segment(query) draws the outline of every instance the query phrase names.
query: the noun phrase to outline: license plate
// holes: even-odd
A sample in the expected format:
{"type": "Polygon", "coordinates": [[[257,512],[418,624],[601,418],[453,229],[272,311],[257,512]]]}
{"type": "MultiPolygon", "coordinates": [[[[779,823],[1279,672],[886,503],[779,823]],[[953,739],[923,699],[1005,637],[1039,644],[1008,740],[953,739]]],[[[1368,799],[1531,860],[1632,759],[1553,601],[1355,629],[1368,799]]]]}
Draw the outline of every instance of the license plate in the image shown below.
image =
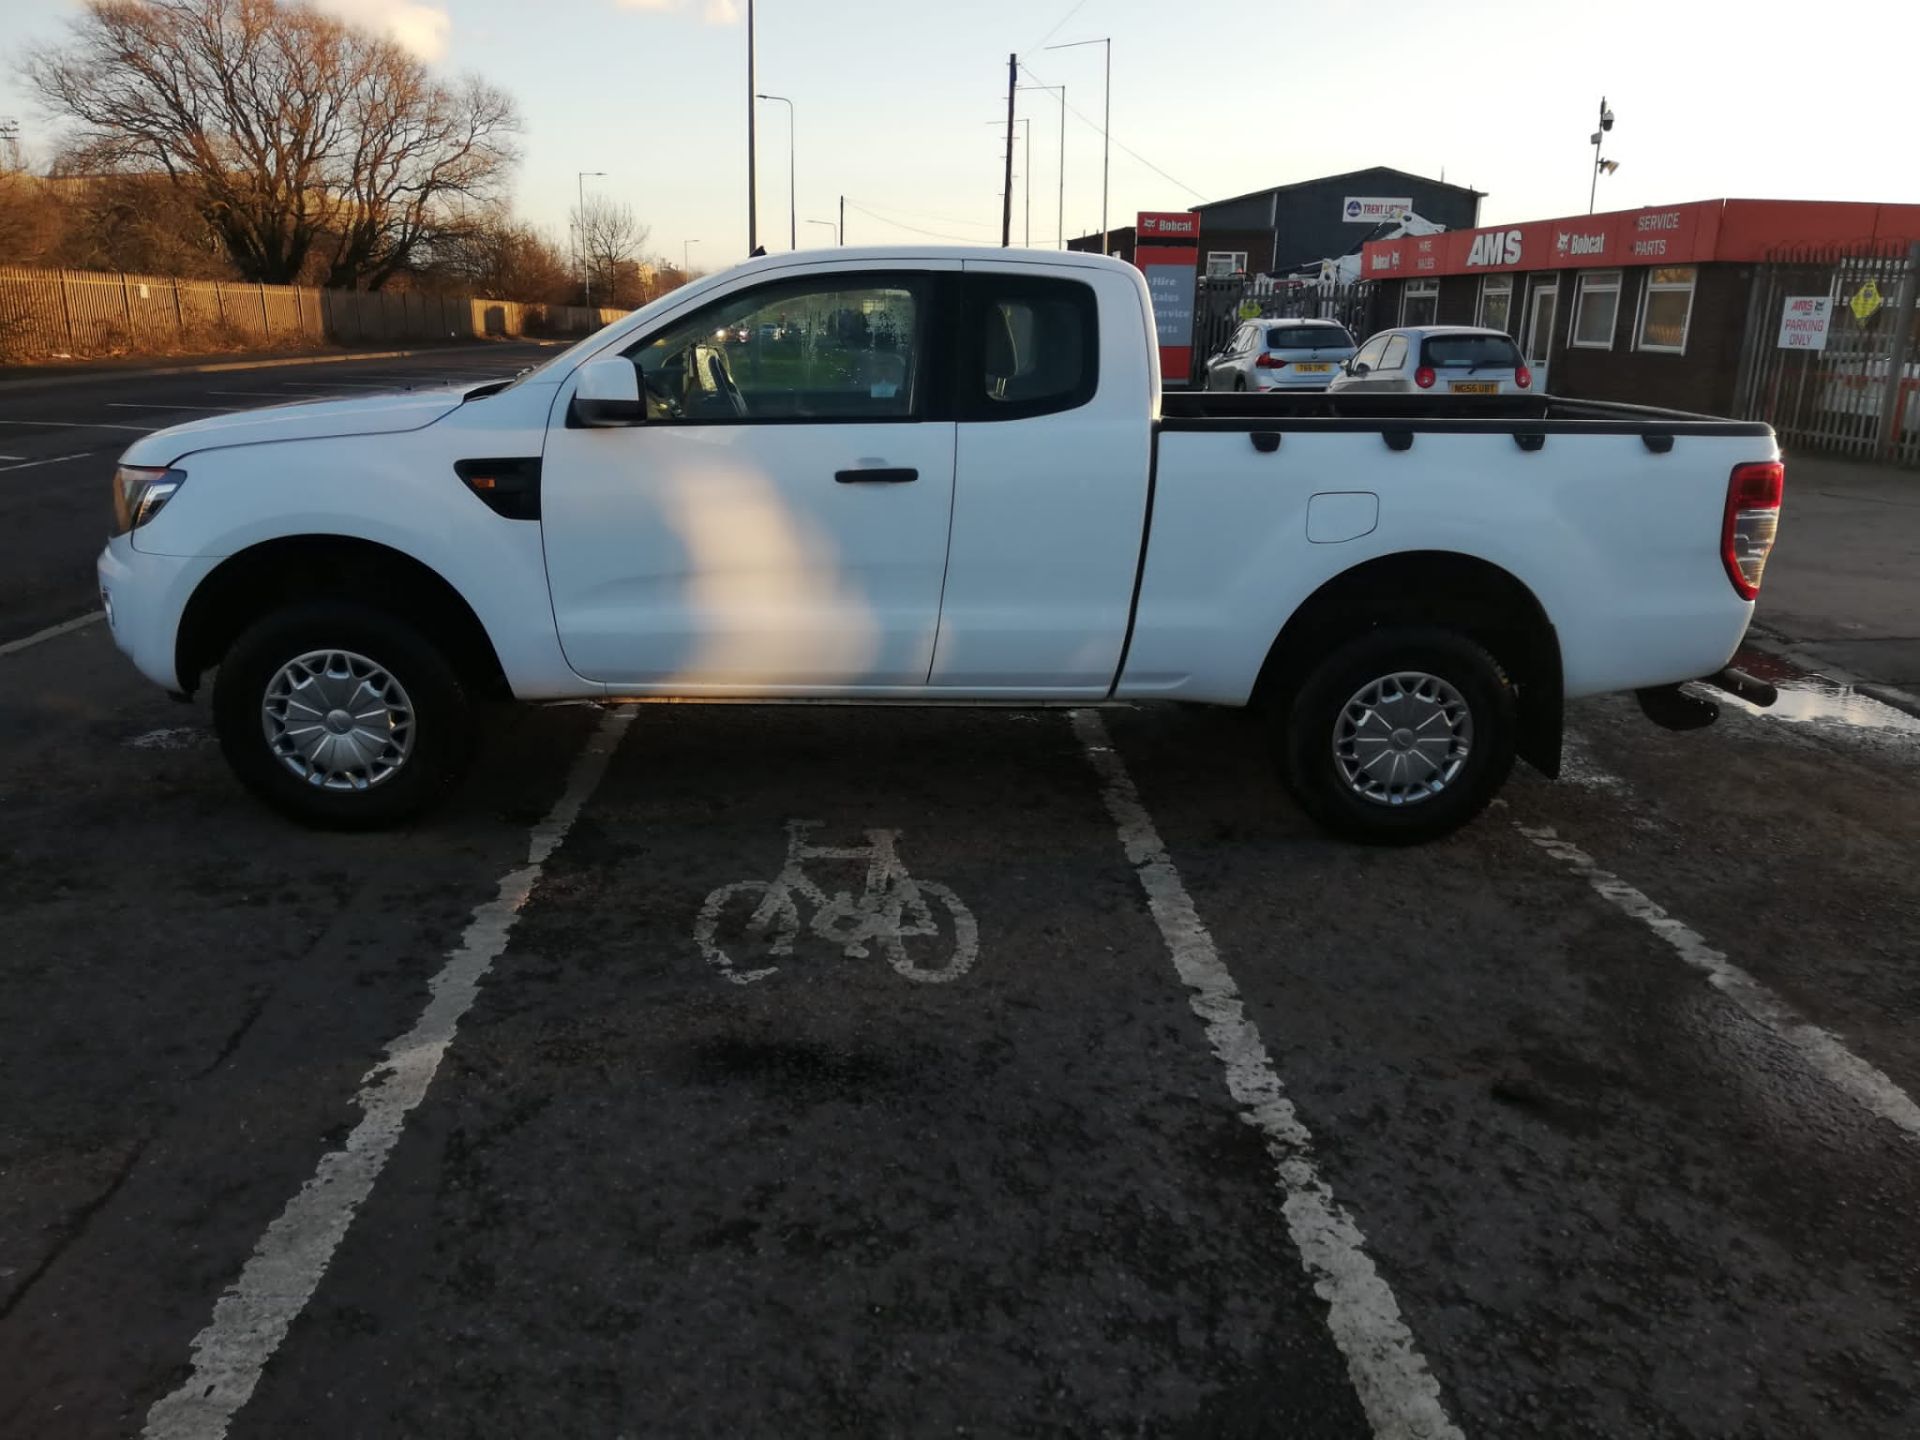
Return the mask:
{"type": "Polygon", "coordinates": [[[1291,368],[1304,373],[1329,373],[1333,368],[1330,363],[1297,363],[1291,368]]]}
{"type": "Polygon", "coordinates": [[[1500,392],[1497,383],[1487,382],[1457,382],[1451,384],[1450,389],[1451,393],[1462,394],[1496,394],[1500,392]]]}

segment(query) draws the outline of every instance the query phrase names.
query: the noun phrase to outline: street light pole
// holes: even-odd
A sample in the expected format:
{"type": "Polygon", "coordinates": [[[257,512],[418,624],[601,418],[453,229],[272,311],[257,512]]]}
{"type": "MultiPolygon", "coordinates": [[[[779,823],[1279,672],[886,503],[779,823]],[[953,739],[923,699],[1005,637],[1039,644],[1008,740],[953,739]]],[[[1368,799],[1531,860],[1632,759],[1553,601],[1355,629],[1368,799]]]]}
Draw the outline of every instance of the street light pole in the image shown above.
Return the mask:
{"type": "Polygon", "coordinates": [[[690,264],[689,255],[691,243],[700,243],[699,238],[683,240],[683,277],[690,278],[690,264]]]}
{"type": "Polygon", "coordinates": [[[1603,95],[1600,104],[1598,127],[1590,138],[1595,152],[1590,188],[1589,214],[1594,213],[1597,197],[1597,181],[1602,169],[1609,169],[1609,163],[1601,158],[1601,150],[1604,134],[1613,128],[1614,117],[1603,95]]]}
{"type": "Polygon", "coordinates": [[[747,0],[746,15],[748,117],[747,138],[749,257],[758,249],[757,224],[756,136],[754,12],[754,0],[747,0]]]}
{"type": "Polygon", "coordinates": [[[783,103],[787,105],[789,112],[790,249],[797,250],[797,204],[795,182],[795,123],[793,102],[786,97],[768,94],[758,94],[758,99],[783,103]]]}
{"type": "Polygon", "coordinates": [[[1057,86],[1037,85],[1018,87],[1024,90],[1058,91],[1060,111],[1059,160],[1057,175],[1058,188],[1057,243],[1060,249],[1065,249],[1064,234],[1064,165],[1067,109],[1066,100],[1066,86],[1062,84],[1057,86]]]}
{"type": "Polygon", "coordinates": [[[1072,48],[1097,43],[1105,46],[1105,68],[1103,110],[1103,160],[1102,183],[1102,254],[1110,254],[1110,238],[1108,206],[1110,177],[1111,66],[1111,37],[1094,39],[1044,47],[1050,50],[1072,48]]]}
{"type": "Polygon", "coordinates": [[[588,237],[588,229],[584,206],[584,178],[605,178],[607,172],[577,172],[577,180],[579,200],[578,221],[579,249],[581,256],[585,306],[591,307],[591,270],[588,237]]]}
{"type": "Polygon", "coordinates": [[[838,235],[834,221],[816,220],[810,219],[808,223],[825,227],[831,232],[836,233],[836,245],[838,242],[838,235]]]}

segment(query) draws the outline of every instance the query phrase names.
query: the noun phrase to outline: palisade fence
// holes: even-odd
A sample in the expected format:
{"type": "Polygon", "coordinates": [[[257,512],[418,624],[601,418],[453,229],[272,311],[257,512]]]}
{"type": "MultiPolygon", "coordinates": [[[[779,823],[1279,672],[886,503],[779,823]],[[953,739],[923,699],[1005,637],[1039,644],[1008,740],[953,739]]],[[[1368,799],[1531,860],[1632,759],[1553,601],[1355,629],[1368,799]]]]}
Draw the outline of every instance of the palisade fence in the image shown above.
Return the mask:
{"type": "Polygon", "coordinates": [[[1920,245],[1887,242],[1839,247],[1787,247],[1772,252],[1756,275],[1736,391],[1739,415],[1769,422],[1787,447],[1920,467],[1920,245]],[[1779,344],[1784,308],[1790,299],[1827,299],[1829,312],[1823,348],[1784,348],[1779,344]]]}
{"type": "Polygon", "coordinates": [[[1218,352],[1246,319],[1327,319],[1342,323],[1358,338],[1370,333],[1375,287],[1366,282],[1339,284],[1242,276],[1223,277],[1201,276],[1197,282],[1192,350],[1193,368],[1189,383],[1201,385],[1205,383],[1207,358],[1218,352]]]}
{"type": "Polygon", "coordinates": [[[615,308],[553,305],[412,292],[364,292],[153,276],[0,266],[0,359],[17,360],[259,348],[330,341],[343,343],[586,334],[628,312],[615,308]]]}

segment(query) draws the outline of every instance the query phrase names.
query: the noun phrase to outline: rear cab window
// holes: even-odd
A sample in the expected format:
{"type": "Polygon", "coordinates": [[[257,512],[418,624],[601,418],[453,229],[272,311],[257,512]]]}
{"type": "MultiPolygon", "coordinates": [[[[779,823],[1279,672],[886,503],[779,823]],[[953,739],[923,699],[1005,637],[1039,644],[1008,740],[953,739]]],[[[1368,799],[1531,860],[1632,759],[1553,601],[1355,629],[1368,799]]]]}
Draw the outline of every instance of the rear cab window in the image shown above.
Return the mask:
{"type": "Polygon", "coordinates": [[[1424,343],[1422,365],[1435,369],[1508,370],[1517,368],[1521,363],[1519,352],[1513,340],[1503,335],[1462,334],[1431,336],[1424,343]]]}
{"type": "Polygon", "coordinates": [[[1082,281],[976,272],[966,275],[963,308],[966,352],[963,358],[960,419],[974,421],[1025,418],[1075,409],[1091,400],[1098,386],[1098,305],[1093,289],[1082,281]]]}

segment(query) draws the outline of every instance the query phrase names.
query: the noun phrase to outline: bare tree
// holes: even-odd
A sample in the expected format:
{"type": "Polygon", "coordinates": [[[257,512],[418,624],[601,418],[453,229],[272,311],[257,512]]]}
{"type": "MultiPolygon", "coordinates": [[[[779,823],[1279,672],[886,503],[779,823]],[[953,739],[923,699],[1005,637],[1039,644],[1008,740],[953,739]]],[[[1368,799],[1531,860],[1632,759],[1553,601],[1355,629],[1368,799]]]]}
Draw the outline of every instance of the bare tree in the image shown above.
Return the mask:
{"type": "Polygon", "coordinates": [[[624,304],[618,293],[622,289],[631,290],[640,270],[636,263],[651,229],[638,223],[630,207],[596,195],[571,213],[579,250],[594,294],[606,305],[624,304]]]}
{"type": "Polygon", "coordinates": [[[29,52],[23,73],[49,112],[73,122],[77,154],[99,170],[160,171],[216,232],[243,277],[285,284],[316,270],[331,284],[378,287],[432,245],[464,204],[497,199],[517,156],[511,141],[519,126],[510,97],[475,78],[448,87],[392,41],[281,0],[88,0],[66,43],[29,52]]]}
{"type": "Polygon", "coordinates": [[[535,228],[498,210],[467,219],[434,245],[428,276],[471,291],[484,298],[560,303],[570,302],[578,285],[567,259],[555,244],[535,228]]]}

